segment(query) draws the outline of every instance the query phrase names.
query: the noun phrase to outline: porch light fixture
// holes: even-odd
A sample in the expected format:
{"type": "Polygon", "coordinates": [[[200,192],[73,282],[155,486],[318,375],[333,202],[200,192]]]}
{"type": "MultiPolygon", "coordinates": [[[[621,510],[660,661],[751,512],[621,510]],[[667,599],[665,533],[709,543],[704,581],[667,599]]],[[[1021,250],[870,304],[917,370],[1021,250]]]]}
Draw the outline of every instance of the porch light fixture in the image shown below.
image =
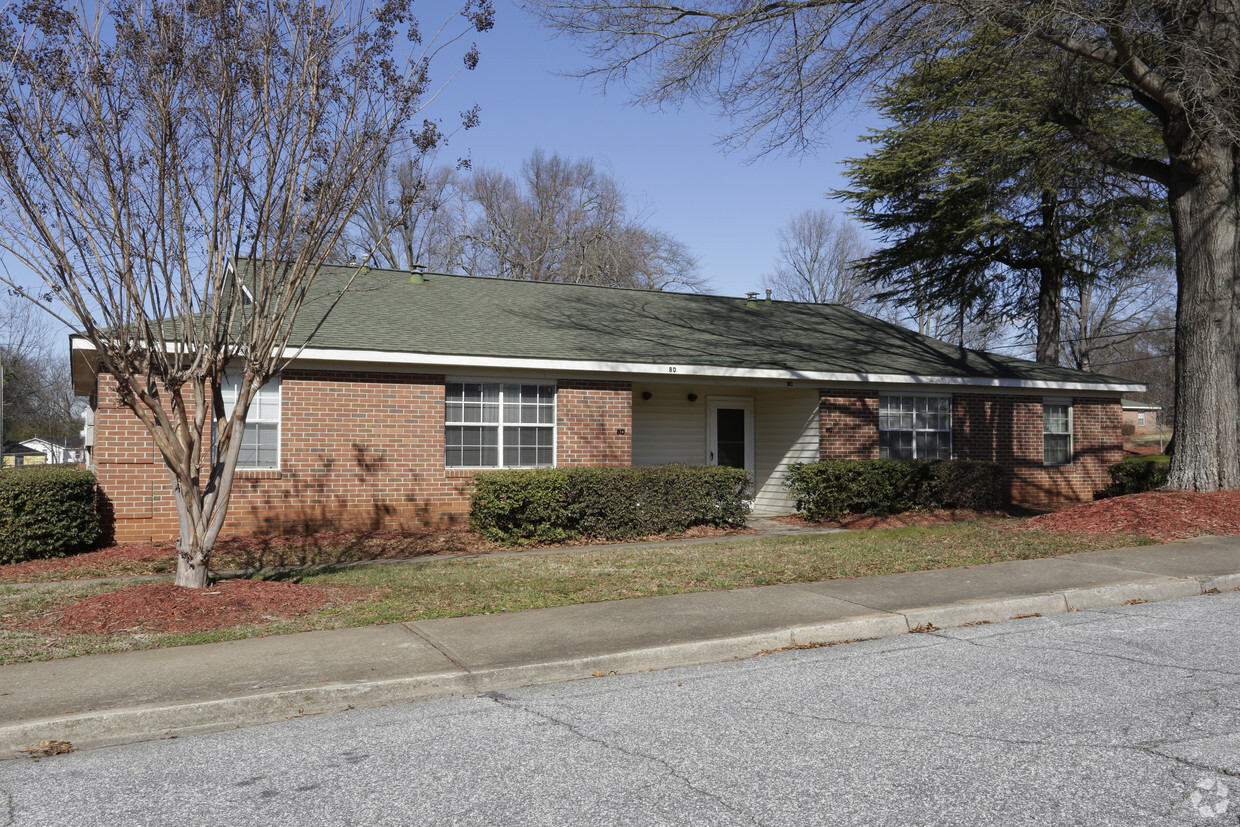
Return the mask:
{"type": "Polygon", "coordinates": [[[653,393],[649,391],[643,391],[640,397],[644,400],[649,400],[653,398],[653,393]]]}
{"type": "Polygon", "coordinates": [[[692,403],[697,401],[698,397],[697,393],[689,393],[687,396],[688,401],[692,403]]]}

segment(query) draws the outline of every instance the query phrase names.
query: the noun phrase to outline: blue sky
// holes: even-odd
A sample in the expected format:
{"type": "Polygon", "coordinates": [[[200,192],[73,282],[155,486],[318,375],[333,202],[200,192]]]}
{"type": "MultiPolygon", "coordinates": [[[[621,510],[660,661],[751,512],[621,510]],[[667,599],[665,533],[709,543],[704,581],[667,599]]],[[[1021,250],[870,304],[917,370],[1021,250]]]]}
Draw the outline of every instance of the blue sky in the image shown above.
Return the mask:
{"type": "MultiPolygon", "coordinates": [[[[737,296],[759,288],[762,274],[773,266],[777,251],[777,231],[793,215],[809,208],[845,209],[843,204],[827,199],[826,193],[842,184],[840,159],[863,155],[857,136],[878,122],[874,114],[842,115],[825,148],[815,155],[797,158],[769,157],[753,160],[742,150],[725,155],[715,140],[728,129],[726,122],[692,104],[680,110],[654,112],[629,105],[623,88],[601,93],[593,81],[558,75],[585,66],[585,57],[568,39],[556,38],[516,5],[498,0],[495,29],[477,37],[482,57],[478,68],[455,79],[434,106],[447,129],[455,112],[477,102],[481,107],[481,126],[453,137],[446,156],[469,155],[475,165],[515,173],[535,146],[571,158],[589,157],[619,181],[634,207],[641,209],[649,225],[665,231],[688,245],[698,259],[708,292],[737,296]]],[[[431,11],[423,9],[423,30],[429,27],[431,11]]]]}

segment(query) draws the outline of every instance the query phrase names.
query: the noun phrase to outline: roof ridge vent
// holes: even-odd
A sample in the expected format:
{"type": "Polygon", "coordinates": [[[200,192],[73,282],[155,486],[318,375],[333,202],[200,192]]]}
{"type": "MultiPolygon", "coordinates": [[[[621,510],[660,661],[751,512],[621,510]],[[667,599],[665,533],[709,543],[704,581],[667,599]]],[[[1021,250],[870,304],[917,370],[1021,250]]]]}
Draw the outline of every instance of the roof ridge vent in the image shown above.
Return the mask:
{"type": "Polygon", "coordinates": [[[410,267],[411,276],[409,282],[415,284],[420,284],[425,282],[425,274],[427,270],[427,266],[419,263],[413,263],[410,267]]]}

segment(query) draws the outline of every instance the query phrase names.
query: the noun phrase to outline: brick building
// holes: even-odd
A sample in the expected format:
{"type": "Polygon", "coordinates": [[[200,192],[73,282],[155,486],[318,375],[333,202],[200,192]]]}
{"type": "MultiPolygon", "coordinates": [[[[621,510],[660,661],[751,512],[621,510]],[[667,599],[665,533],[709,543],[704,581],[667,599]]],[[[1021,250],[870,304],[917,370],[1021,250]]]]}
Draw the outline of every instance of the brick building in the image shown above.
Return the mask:
{"type": "MultiPolygon", "coordinates": [[[[441,275],[411,279],[409,272],[370,270],[361,275],[324,321],[311,304],[297,320],[308,331],[306,345],[260,393],[250,410],[225,533],[297,531],[344,527],[377,528],[449,523],[467,519],[469,483],[479,469],[577,465],[728,464],[747,468],[754,478],[755,514],[789,513],[793,504],[782,482],[790,462],[856,458],[961,458],[996,461],[1005,468],[1014,499],[1027,502],[1085,499],[1108,482],[1106,467],[1121,458],[1121,394],[1142,389],[1126,381],[955,347],[842,307],[441,275]]],[[[117,540],[176,537],[178,526],[167,474],[142,424],[117,402],[112,377],[97,374],[88,344],[75,339],[73,364],[77,392],[91,395],[90,463],[113,507],[117,540]]],[[[345,278],[346,268],[323,268],[322,281],[345,278]]]]}
{"type": "Polygon", "coordinates": [[[1123,399],[1122,404],[1122,424],[1125,432],[1130,432],[1136,435],[1141,435],[1158,432],[1160,428],[1159,416],[1162,409],[1161,406],[1135,400],[1123,399]]]}

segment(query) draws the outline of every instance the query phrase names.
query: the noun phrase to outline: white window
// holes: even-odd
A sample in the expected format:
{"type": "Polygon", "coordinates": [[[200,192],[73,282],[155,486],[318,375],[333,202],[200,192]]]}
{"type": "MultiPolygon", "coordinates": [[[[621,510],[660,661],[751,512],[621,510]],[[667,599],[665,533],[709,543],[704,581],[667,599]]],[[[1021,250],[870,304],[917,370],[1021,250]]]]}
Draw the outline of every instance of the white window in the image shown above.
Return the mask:
{"type": "Polygon", "coordinates": [[[880,397],[879,420],[879,454],[881,459],[950,459],[952,452],[951,429],[951,396],[911,396],[885,395],[880,397]]]}
{"type": "Polygon", "coordinates": [[[1069,464],[1072,459],[1071,422],[1071,404],[1047,402],[1043,404],[1043,425],[1044,465],[1060,465],[1069,464]]]}
{"type": "Polygon", "coordinates": [[[445,396],[445,462],[447,467],[484,468],[515,467],[546,467],[554,465],[555,426],[555,384],[447,382],[445,396]]]}
{"type": "MultiPolygon", "coordinates": [[[[281,378],[277,376],[269,380],[252,398],[246,416],[246,423],[237,464],[237,469],[257,469],[270,470],[279,468],[280,458],[281,388],[281,378]]],[[[226,416],[231,416],[237,401],[241,376],[225,374],[221,386],[226,416]]]]}
{"type": "Polygon", "coordinates": [[[1146,425],[1146,416],[1145,412],[1137,412],[1137,425],[1143,427],[1146,425]]]}

